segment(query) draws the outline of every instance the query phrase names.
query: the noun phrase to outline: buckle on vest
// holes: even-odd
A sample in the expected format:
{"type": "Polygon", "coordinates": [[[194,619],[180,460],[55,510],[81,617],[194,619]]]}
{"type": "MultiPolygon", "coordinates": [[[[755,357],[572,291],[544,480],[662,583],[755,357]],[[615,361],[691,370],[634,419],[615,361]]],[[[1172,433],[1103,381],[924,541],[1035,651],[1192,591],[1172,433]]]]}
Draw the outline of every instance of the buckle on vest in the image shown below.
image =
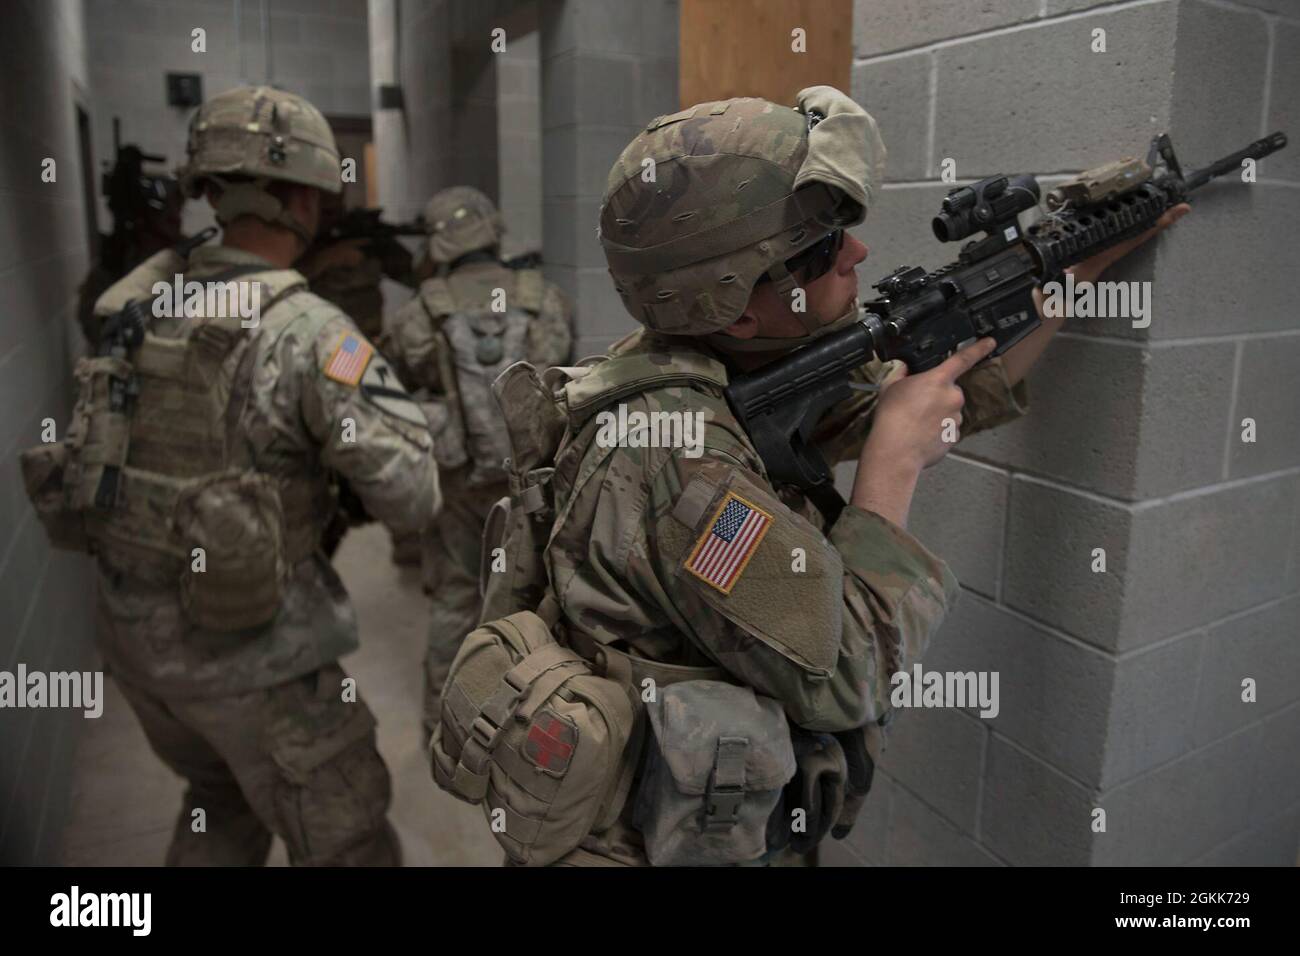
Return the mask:
{"type": "Polygon", "coordinates": [[[487,750],[491,750],[495,743],[496,738],[500,733],[502,728],[481,714],[470,724],[469,734],[472,738],[487,750]]]}
{"type": "Polygon", "coordinates": [[[739,811],[744,798],[744,789],[740,786],[715,787],[711,784],[705,795],[704,830],[708,832],[728,832],[739,822],[739,811]]]}
{"type": "Polygon", "coordinates": [[[729,736],[719,736],[717,743],[717,749],[706,792],[703,828],[705,832],[726,832],[732,829],[739,820],[739,811],[745,797],[745,763],[749,745],[748,738],[729,736]]]}

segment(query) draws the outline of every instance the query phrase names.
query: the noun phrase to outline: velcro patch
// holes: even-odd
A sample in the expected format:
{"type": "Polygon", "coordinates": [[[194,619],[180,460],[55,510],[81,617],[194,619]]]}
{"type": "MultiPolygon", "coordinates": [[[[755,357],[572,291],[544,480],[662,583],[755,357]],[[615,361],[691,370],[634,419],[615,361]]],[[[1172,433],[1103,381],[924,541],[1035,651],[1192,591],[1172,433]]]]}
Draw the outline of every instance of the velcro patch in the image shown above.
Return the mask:
{"type": "Polygon", "coordinates": [[[324,374],[329,378],[348,386],[355,387],[361,379],[374,352],[373,347],[358,334],[349,332],[342,335],[331,357],[324,367],[324,374]]]}
{"type": "Polygon", "coordinates": [[[715,512],[712,520],[695,544],[683,567],[691,573],[723,594],[729,594],[739,579],[757,548],[772,525],[773,516],[733,492],[729,491],[715,512]]]}
{"type": "Polygon", "coordinates": [[[534,718],[523,744],[523,754],[533,765],[557,775],[563,775],[568,769],[577,740],[577,728],[573,722],[562,717],[549,708],[541,708],[534,718]]]}

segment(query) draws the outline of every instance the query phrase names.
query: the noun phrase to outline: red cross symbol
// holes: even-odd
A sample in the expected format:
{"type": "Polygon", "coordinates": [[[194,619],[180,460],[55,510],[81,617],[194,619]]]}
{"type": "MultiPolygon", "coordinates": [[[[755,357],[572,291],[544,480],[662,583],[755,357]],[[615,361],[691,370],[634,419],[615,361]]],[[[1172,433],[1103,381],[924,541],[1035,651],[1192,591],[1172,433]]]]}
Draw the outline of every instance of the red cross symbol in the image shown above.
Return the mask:
{"type": "Polygon", "coordinates": [[[534,722],[528,734],[528,739],[538,750],[536,762],[543,768],[549,768],[551,757],[557,757],[566,762],[573,751],[573,745],[564,741],[561,736],[567,726],[559,719],[552,716],[548,725],[544,731],[538,721],[534,722]]]}

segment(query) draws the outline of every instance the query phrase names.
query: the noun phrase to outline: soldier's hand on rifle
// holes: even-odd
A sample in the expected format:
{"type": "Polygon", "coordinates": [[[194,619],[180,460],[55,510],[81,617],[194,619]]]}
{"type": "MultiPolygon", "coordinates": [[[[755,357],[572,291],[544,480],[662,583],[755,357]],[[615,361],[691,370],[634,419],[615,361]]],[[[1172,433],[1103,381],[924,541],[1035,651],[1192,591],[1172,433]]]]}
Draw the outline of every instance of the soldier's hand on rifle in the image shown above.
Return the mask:
{"type": "Polygon", "coordinates": [[[367,240],[361,239],[353,240],[340,240],[306,255],[297,264],[298,270],[310,280],[334,268],[359,266],[366,259],[362,248],[367,240]]]}
{"type": "Polygon", "coordinates": [[[937,463],[953,446],[952,428],[946,427],[949,420],[960,426],[964,394],[955,381],[992,351],[996,344],[992,338],[986,338],[962,349],[934,368],[922,373],[908,374],[905,368],[891,374],[881,394],[867,444],[875,443],[877,452],[920,469],[937,463]]]}
{"type": "Polygon", "coordinates": [[[1097,281],[1105,270],[1118,261],[1190,212],[1192,208],[1187,202],[1171,207],[1163,213],[1152,228],[1142,234],[1113,246],[1078,264],[1072,268],[1076,283],[1097,281]]]}
{"type": "Polygon", "coordinates": [[[904,527],[919,471],[941,460],[951,449],[959,433],[965,396],[956,380],[992,352],[997,343],[990,337],[965,347],[934,368],[918,374],[892,373],[881,393],[870,432],[861,452],[851,502],[856,506],[879,514],[904,527]]]}

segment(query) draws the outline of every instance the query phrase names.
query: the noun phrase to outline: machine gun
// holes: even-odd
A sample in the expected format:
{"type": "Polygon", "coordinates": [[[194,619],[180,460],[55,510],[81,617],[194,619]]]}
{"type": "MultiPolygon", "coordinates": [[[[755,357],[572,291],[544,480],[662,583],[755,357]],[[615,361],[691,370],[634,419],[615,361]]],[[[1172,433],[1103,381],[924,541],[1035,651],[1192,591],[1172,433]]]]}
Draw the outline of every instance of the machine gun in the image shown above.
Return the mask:
{"type": "Polygon", "coordinates": [[[883,361],[902,360],[911,372],[930,370],[966,343],[988,336],[998,341],[993,355],[1002,354],[1041,324],[1032,290],[1063,277],[1065,269],[1151,228],[1165,211],[1214,178],[1239,168],[1244,159],[1260,159],[1286,146],[1286,135],[1278,131],[1193,173],[1184,175],[1167,133],[1154,138],[1145,162],[1130,157],[1084,172],[1048,193],[1046,217],[1022,231],[1017,216],[1037,204],[1041,192],[1033,175],[995,176],[949,191],[931,225],[939,241],[958,241],[982,231],[984,235],[963,245],[957,261],[929,273],[919,267],[901,267],[874,284],[881,298],[863,304],[859,320],[753,372],[735,377],[725,391],[730,407],[749,435],[773,481],[801,488],[832,523],[845,503],[834,488],[832,471],[811,441],[812,432],[827,409],[851,395],[850,374],[873,356],[883,361]]]}

